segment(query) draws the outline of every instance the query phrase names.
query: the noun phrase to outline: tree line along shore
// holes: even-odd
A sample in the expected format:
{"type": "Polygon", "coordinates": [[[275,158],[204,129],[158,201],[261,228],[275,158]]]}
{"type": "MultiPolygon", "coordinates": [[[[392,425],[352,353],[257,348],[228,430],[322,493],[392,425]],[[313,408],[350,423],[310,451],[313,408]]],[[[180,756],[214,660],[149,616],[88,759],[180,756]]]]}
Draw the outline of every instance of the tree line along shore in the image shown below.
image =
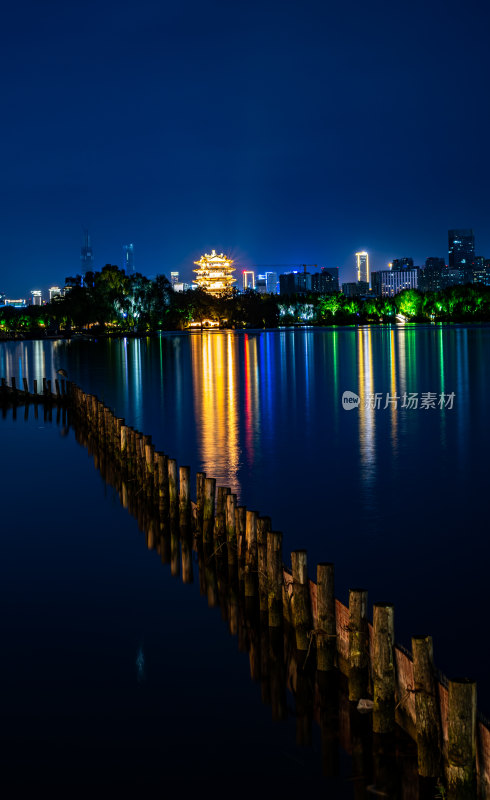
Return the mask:
{"type": "Polygon", "coordinates": [[[40,338],[52,335],[69,336],[77,332],[89,332],[97,335],[124,334],[141,334],[161,331],[184,330],[202,327],[245,328],[271,328],[300,325],[345,325],[404,321],[411,322],[490,322],[490,287],[479,284],[456,285],[437,292],[408,289],[392,297],[349,297],[339,292],[328,294],[311,293],[289,296],[262,294],[252,290],[241,293],[234,289],[227,296],[216,297],[200,289],[174,292],[167,278],[161,274],[152,280],[138,273],[128,275],[116,266],[107,265],[99,271],[67,279],[70,290],[62,297],[55,297],[48,305],[20,308],[9,306],[0,308],[0,338],[40,338]]]}

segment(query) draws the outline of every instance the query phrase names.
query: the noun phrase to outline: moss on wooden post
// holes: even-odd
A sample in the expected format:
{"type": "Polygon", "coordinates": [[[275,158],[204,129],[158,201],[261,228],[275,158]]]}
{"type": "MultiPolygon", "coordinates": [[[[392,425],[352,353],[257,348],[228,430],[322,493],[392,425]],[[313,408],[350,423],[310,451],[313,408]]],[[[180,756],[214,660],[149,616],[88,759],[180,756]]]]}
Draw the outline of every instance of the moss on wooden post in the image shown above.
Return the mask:
{"type": "Polygon", "coordinates": [[[469,800],[476,797],[476,703],[477,691],[476,682],[466,679],[449,680],[448,713],[448,758],[447,771],[448,793],[449,800],[469,800]]]}
{"type": "Polygon", "coordinates": [[[373,732],[378,733],[392,733],[395,728],[395,675],[394,652],[394,608],[392,604],[386,603],[375,603],[373,611],[373,638],[372,667],[374,691],[373,724],[373,732]]]}
{"type": "Polygon", "coordinates": [[[434,778],[440,777],[441,772],[441,724],[438,691],[438,683],[434,668],[433,657],[433,646],[432,637],[427,636],[412,637],[412,654],[413,658],[417,740],[418,770],[421,777],[434,778]]]}
{"type": "Polygon", "coordinates": [[[330,671],[335,667],[336,659],[336,617],[334,583],[334,564],[330,562],[324,562],[317,565],[317,634],[316,638],[317,648],[317,670],[322,671],[330,671]]]}

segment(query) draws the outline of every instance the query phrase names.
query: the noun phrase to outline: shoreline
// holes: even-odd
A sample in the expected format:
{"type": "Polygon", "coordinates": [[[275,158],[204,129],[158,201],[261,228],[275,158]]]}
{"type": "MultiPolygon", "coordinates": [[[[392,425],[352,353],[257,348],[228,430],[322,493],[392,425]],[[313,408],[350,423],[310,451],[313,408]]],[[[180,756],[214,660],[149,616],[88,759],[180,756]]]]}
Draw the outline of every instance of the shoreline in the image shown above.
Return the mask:
{"type": "Polygon", "coordinates": [[[56,341],[79,342],[88,341],[95,342],[108,339],[138,339],[151,338],[168,335],[193,335],[205,333],[249,333],[264,332],[319,331],[373,328],[403,329],[410,328],[479,328],[490,327],[490,320],[471,321],[459,320],[455,321],[443,320],[438,321],[376,322],[371,320],[356,323],[324,324],[302,324],[267,327],[240,327],[234,328],[228,327],[206,326],[199,328],[145,331],[127,331],[101,332],[96,334],[86,333],[64,333],[45,335],[24,334],[0,337],[0,344],[13,342],[18,343],[28,341],[56,341]]]}

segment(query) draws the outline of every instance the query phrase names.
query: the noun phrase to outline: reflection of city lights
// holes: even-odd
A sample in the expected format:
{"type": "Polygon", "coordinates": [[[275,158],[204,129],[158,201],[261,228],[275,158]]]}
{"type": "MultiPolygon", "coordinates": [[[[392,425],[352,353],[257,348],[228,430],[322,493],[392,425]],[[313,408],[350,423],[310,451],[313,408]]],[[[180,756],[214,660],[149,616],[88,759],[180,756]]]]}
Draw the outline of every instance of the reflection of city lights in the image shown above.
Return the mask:
{"type": "Polygon", "coordinates": [[[238,342],[233,334],[215,334],[204,332],[200,335],[191,335],[190,339],[195,409],[199,439],[198,443],[203,471],[217,478],[218,482],[230,486],[233,493],[237,493],[240,489],[237,476],[238,472],[240,451],[239,444],[239,401],[238,342]]]}

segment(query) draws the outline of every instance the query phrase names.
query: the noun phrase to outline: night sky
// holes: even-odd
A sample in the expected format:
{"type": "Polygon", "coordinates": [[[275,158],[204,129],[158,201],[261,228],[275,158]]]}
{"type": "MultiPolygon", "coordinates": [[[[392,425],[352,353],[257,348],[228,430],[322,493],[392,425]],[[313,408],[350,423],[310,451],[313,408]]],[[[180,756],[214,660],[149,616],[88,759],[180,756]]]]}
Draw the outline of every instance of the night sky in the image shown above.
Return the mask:
{"type": "Polygon", "coordinates": [[[122,244],[134,242],[136,269],[149,275],[177,269],[190,279],[193,260],[213,248],[230,253],[241,264],[313,263],[341,267],[341,280],[354,280],[354,251],[366,248],[372,255],[371,268],[382,267],[394,257],[412,256],[419,265],[428,256],[447,256],[447,228],[474,227],[477,253],[490,257],[489,203],[490,199],[488,64],[489,4],[435,0],[404,2],[281,2],[241,0],[167,3],[152,0],[61,2],[12,2],[2,10],[0,57],[2,61],[1,290],[16,296],[59,282],[78,271],[83,226],[91,231],[96,266],[122,262],[122,244]]]}

